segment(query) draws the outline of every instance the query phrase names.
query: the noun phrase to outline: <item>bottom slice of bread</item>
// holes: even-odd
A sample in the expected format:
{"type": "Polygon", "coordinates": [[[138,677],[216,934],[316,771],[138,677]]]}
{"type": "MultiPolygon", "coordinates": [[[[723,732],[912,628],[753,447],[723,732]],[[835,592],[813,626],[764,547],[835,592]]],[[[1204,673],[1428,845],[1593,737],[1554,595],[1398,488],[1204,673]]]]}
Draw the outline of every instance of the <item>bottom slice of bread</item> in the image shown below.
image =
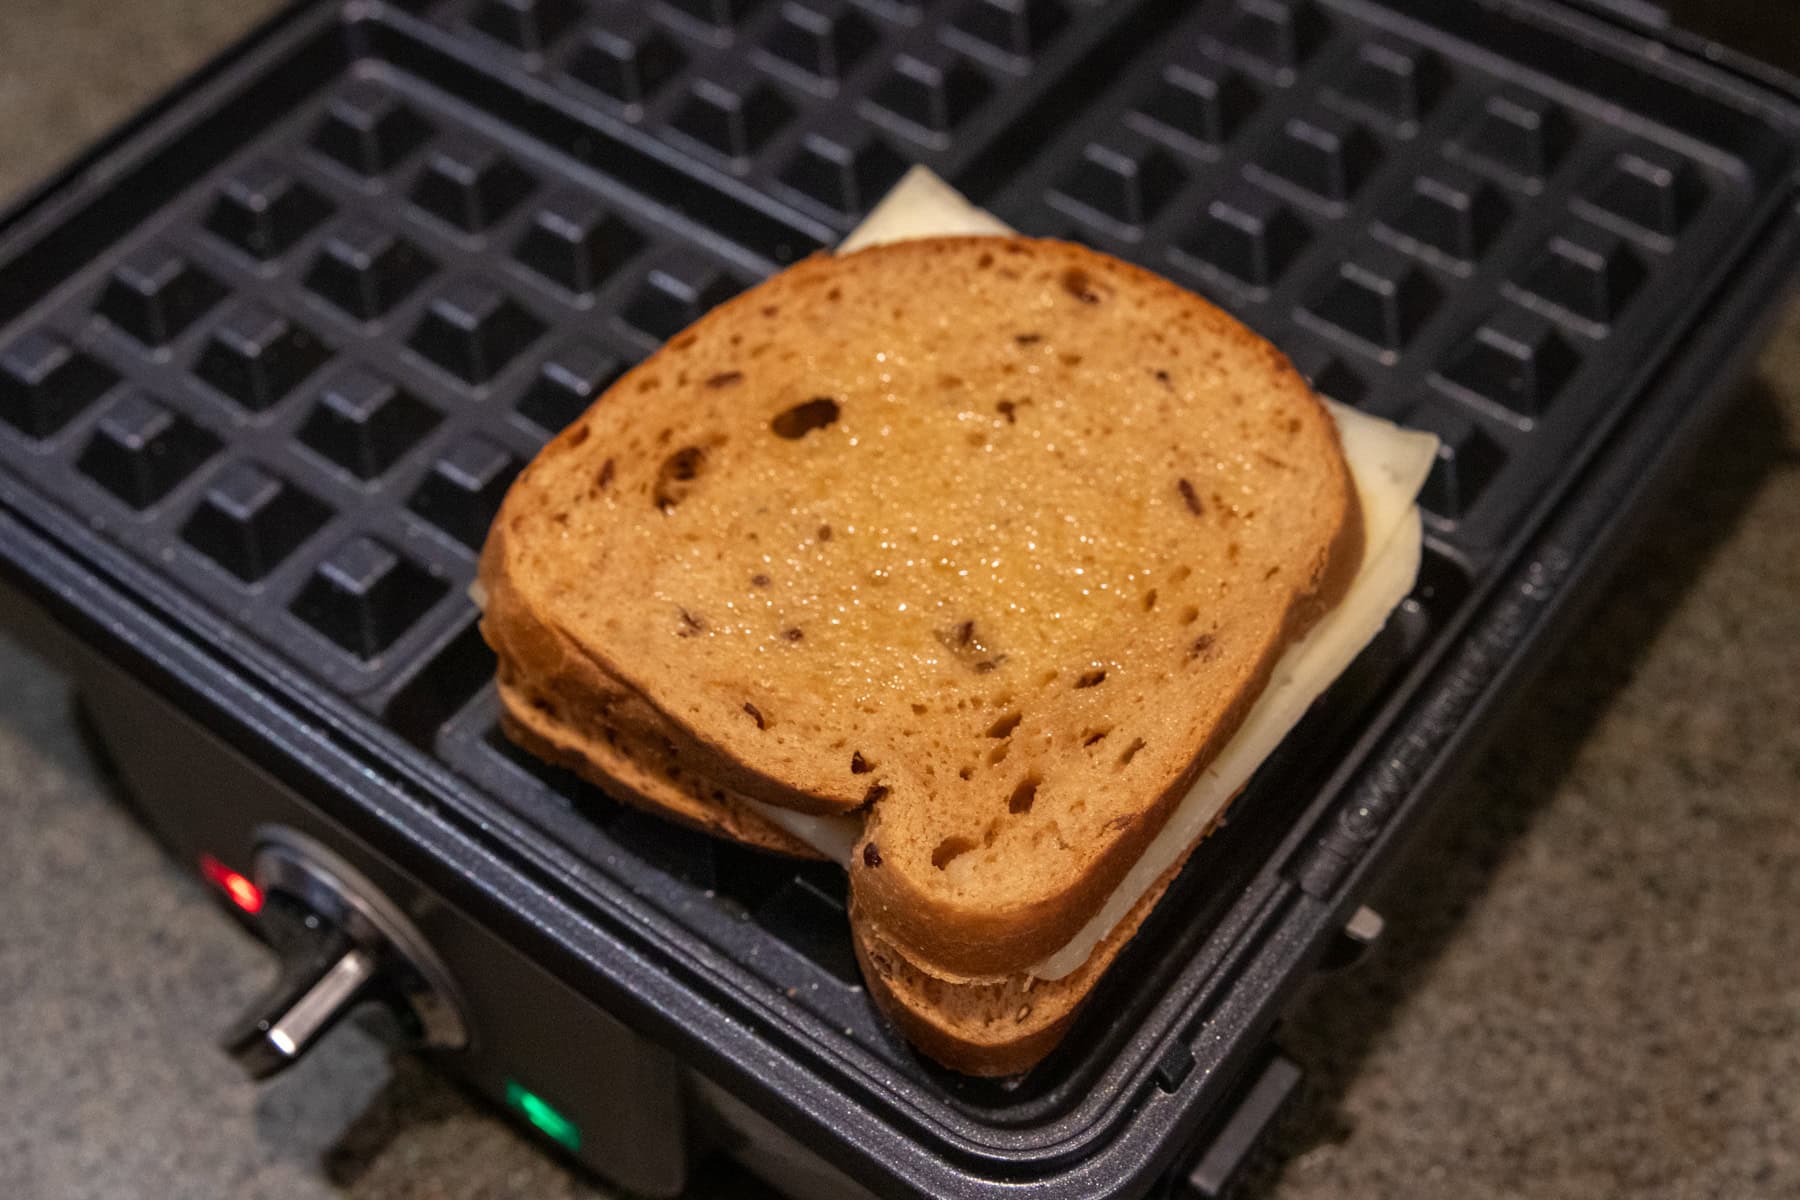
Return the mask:
{"type": "Polygon", "coordinates": [[[500,683],[503,733],[523,750],[578,775],[618,799],[709,834],[728,837],[758,849],[811,859],[822,857],[817,850],[758,813],[750,804],[681,767],[667,751],[646,742],[636,744],[616,732],[611,743],[582,733],[524,699],[513,689],[500,683]]]}
{"type": "Polygon", "coordinates": [[[1147,919],[1187,861],[1185,855],[1146,891],[1109,935],[1099,942],[1082,966],[1063,978],[1043,981],[1026,972],[996,981],[952,982],[938,979],[909,961],[861,922],[851,919],[854,949],[871,996],[885,1015],[917,1049],[940,1064],[968,1075],[994,1077],[1024,1072],[1044,1059],[1062,1040],[1108,969],[1147,919]]]}

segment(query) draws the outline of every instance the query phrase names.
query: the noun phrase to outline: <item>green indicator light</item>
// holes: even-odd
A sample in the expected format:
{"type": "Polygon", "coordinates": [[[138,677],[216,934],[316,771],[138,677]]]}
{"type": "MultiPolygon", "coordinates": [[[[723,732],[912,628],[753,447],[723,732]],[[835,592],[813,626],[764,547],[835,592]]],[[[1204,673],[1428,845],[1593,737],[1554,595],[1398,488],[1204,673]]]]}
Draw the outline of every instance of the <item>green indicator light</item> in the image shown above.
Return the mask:
{"type": "Polygon", "coordinates": [[[536,1129],[568,1150],[577,1151],[580,1145],[580,1131],[574,1123],[537,1095],[515,1082],[507,1081],[505,1095],[507,1103],[523,1115],[536,1129]]]}

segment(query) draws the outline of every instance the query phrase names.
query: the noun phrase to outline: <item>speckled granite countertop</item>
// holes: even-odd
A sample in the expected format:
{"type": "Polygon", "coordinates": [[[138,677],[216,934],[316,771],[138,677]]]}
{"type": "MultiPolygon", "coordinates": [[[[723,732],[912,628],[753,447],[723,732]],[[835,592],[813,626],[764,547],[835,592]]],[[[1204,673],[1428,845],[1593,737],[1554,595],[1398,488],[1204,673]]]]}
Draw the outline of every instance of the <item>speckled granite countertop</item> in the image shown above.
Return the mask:
{"type": "MultiPolygon", "coordinates": [[[[1728,418],[1573,645],[1550,664],[1382,905],[1390,927],[1375,956],[1301,1006],[1283,1040],[1313,1074],[1307,1097],[1281,1140],[1286,1163],[1251,1182],[1255,1197],[1800,1196],[1800,307],[1788,314],[1728,418]]],[[[277,1083],[253,1088],[210,1044],[221,1021],[264,984],[269,962],[123,812],[74,730],[64,684],[20,647],[0,639],[0,1197],[14,1198],[399,1197],[600,1196],[442,1080],[347,1028],[277,1083]]],[[[253,0],[8,0],[0,6],[0,194],[17,192],[275,6],[253,0]]]]}

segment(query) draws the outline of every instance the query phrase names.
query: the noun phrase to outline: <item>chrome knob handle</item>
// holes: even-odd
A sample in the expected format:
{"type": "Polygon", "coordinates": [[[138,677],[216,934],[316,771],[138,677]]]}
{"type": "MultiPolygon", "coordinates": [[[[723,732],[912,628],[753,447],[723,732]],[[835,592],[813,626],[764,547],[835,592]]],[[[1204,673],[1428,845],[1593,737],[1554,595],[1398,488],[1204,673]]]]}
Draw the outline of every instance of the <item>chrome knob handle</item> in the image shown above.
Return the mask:
{"type": "Polygon", "coordinates": [[[454,1050],[468,1045],[467,1025],[448,973],[408,919],[353,867],[315,840],[283,828],[266,830],[253,862],[252,876],[266,898],[258,922],[284,964],[278,982],[229,1028],[220,1044],[254,1079],[265,1079],[293,1064],[343,1017],[368,1001],[379,1000],[392,1010],[406,1039],[419,1046],[454,1050]]]}
{"type": "Polygon", "coordinates": [[[368,998],[377,974],[377,959],[369,951],[355,945],[347,935],[334,932],[311,952],[290,958],[278,983],[222,1038],[222,1045],[253,1079],[265,1079],[292,1064],[337,1021],[368,998]]]}

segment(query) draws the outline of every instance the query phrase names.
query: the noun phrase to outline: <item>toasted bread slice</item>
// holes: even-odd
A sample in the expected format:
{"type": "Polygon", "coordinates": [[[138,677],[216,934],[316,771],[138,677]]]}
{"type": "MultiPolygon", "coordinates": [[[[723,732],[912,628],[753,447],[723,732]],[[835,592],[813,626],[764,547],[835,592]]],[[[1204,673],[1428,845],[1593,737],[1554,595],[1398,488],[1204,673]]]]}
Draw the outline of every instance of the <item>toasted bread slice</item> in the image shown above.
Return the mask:
{"type": "Polygon", "coordinates": [[[510,492],[482,560],[483,584],[513,601],[491,606],[483,626],[501,657],[509,707],[530,691],[595,724],[662,740],[682,769],[746,799],[813,812],[865,810],[867,851],[851,861],[859,930],[936,978],[994,978],[1022,970],[1064,944],[1100,906],[1255,699],[1280,653],[1343,593],[1361,557],[1361,516],[1331,418],[1278,352],[1204,301],[1150,274],[1074,245],[1016,237],[914,241],[805,262],[716,310],[625,377],[539,456],[510,492]]]}

